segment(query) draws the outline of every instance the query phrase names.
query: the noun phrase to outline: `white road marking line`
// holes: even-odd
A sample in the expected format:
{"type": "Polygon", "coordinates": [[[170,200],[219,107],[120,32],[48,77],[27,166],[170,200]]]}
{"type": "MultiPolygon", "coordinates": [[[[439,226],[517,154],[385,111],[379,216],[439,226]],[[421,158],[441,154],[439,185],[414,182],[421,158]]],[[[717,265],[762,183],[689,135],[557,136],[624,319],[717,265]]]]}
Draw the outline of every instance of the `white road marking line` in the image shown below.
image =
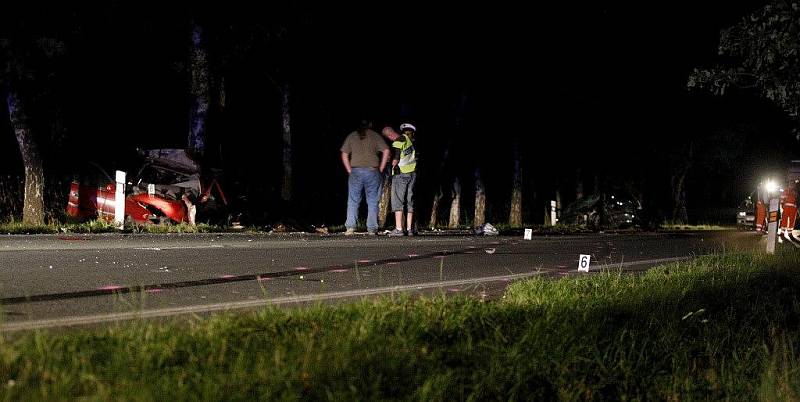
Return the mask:
{"type": "MultiPolygon", "coordinates": [[[[533,272],[457,280],[411,284],[378,288],[354,290],[253,300],[147,310],[119,313],[93,315],[29,321],[4,323],[0,324],[0,331],[9,332],[66,326],[84,325],[125,320],[155,318],[186,314],[214,312],[256,307],[273,304],[278,305],[283,304],[298,303],[377,295],[381,294],[437,288],[443,288],[491,282],[509,281],[533,277],[550,271],[553,269],[544,269],[533,272]]],[[[641,265],[659,264],[687,260],[694,257],[678,257],[644,260],[598,265],[596,269],[629,267],[641,265]]]]}

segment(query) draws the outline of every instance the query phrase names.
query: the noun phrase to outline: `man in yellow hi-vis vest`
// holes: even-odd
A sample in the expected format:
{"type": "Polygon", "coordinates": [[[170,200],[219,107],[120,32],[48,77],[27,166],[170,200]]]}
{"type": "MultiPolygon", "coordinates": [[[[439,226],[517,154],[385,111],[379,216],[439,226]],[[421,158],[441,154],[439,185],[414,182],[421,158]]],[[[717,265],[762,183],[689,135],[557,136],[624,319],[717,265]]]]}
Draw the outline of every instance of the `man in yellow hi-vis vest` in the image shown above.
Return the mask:
{"type": "Polygon", "coordinates": [[[390,232],[388,236],[401,236],[406,235],[413,236],[415,232],[412,225],[413,221],[414,201],[414,189],[416,178],[416,169],[417,157],[414,142],[416,128],[411,124],[405,123],[400,126],[401,135],[392,142],[392,149],[394,154],[392,162],[393,169],[391,205],[395,215],[396,228],[390,232]],[[404,209],[407,213],[405,231],[403,225],[403,220],[404,209]]]}

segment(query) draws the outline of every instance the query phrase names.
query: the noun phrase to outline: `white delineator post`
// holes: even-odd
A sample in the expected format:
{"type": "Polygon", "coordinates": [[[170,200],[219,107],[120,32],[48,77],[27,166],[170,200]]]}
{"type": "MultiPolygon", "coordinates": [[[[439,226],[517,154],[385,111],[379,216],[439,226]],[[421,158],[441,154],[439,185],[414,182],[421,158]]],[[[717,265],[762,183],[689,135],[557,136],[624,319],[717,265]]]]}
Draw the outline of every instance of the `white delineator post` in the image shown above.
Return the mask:
{"type": "Polygon", "coordinates": [[[124,229],[125,205],[125,191],[126,173],[118,170],[116,173],[115,207],[114,222],[119,229],[124,229]]]}
{"type": "Polygon", "coordinates": [[[555,226],[557,223],[557,214],[556,210],[557,206],[557,201],[553,200],[552,202],[551,200],[550,222],[550,226],[555,226]]]}
{"type": "Polygon", "coordinates": [[[777,198],[770,198],[769,205],[767,217],[767,243],[766,250],[767,254],[774,254],[777,236],[778,219],[779,199],[777,198]]]}

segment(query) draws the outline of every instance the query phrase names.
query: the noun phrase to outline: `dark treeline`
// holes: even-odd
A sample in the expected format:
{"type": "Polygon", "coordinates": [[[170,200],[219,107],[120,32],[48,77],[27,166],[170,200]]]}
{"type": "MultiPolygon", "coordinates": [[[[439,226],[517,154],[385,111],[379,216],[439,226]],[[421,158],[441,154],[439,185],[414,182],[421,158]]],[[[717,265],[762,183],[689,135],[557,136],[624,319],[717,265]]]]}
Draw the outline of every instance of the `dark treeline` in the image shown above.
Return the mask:
{"type": "MultiPolygon", "coordinates": [[[[518,154],[523,223],[543,223],[550,199],[567,206],[582,194],[624,194],[642,203],[646,220],[657,223],[667,219],[709,220],[709,208],[735,207],[763,173],[778,168],[793,150],[782,145],[791,127],[779,110],[745,93],[719,98],[688,92],[685,83],[690,69],[713,59],[719,29],[734,22],[750,8],[719,12],[711,6],[691,14],[678,7],[656,20],[632,19],[619,9],[588,8],[577,10],[544,7],[530,16],[516,10],[473,8],[441,9],[413,6],[377,10],[360,6],[272,5],[265,11],[229,5],[208,8],[197,5],[101,2],[22,9],[2,16],[3,105],[0,118],[0,169],[5,176],[23,177],[23,162],[5,96],[16,91],[26,112],[26,123],[41,152],[49,210],[64,210],[67,181],[94,162],[109,171],[134,167],[135,148],[189,148],[191,133],[203,135],[203,165],[224,169],[223,186],[254,225],[292,218],[304,223],[336,225],[344,222],[347,187],[337,150],[346,135],[364,118],[372,120],[376,128],[411,121],[418,127],[420,163],[417,215],[426,225],[435,196],[441,191],[438,222],[447,225],[455,180],[460,186],[460,224],[473,223],[476,171],[486,190],[486,222],[509,222],[518,154]],[[670,28],[681,15],[682,30],[670,28]]],[[[3,220],[17,210],[0,211],[3,220]]]]}

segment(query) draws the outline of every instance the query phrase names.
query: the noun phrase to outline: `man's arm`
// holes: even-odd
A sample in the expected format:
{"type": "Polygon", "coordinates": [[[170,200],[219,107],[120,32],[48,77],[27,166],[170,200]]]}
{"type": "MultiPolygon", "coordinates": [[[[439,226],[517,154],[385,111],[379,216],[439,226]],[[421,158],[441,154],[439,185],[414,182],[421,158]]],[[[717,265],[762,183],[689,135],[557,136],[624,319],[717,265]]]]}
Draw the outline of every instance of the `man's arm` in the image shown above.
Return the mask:
{"type": "Polygon", "coordinates": [[[390,152],[392,152],[387,148],[382,151],[382,156],[379,169],[380,172],[383,172],[388,162],[390,156],[390,152]]]}
{"type": "Polygon", "coordinates": [[[343,152],[341,152],[341,159],[347,173],[350,174],[352,169],[349,158],[349,153],[343,152]]]}

